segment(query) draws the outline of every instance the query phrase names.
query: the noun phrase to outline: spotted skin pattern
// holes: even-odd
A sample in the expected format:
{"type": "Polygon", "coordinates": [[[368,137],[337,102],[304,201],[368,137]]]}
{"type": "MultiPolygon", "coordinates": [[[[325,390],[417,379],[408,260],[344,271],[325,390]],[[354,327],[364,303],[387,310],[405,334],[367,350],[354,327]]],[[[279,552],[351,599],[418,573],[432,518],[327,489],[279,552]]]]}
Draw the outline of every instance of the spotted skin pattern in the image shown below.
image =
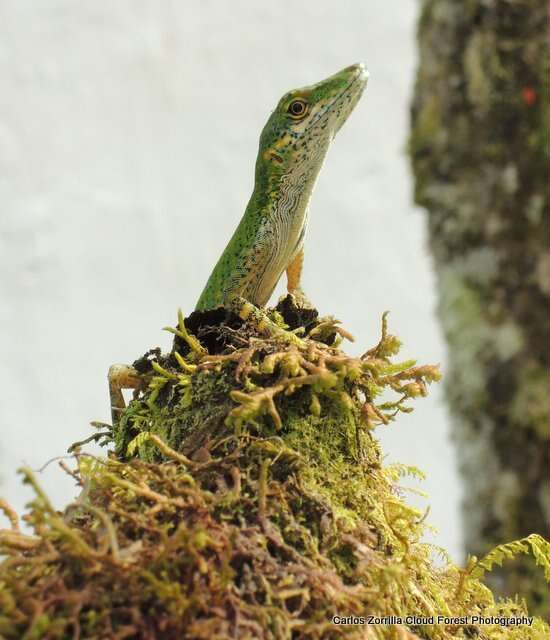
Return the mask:
{"type": "Polygon", "coordinates": [[[309,203],[316,180],[331,142],[356,105],[367,83],[368,74],[363,64],[355,64],[314,85],[290,91],[283,96],[268,120],[261,134],[255,172],[255,186],[244,215],[213,271],[196,306],[196,310],[206,310],[221,306],[240,307],[234,300],[245,300],[257,307],[265,306],[283,272],[287,270],[290,293],[301,294],[300,277],[304,238],[307,226],[309,203]]]}

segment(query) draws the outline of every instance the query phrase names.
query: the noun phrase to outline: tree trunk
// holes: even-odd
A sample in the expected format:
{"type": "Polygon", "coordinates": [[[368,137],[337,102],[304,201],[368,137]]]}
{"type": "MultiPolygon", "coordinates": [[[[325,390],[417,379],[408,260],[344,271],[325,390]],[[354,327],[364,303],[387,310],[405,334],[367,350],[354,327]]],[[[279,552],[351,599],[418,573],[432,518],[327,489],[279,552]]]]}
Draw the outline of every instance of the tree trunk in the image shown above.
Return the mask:
{"type": "MultiPolygon", "coordinates": [[[[446,388],[465,487],[464,513],[467,550],[479,556],[496,544],[536,532],[550,538],[550,7],[549,0],[425,0],[419,26],[420,59],[413,107],[410,150],[416,181],[414,199],[428,210],[430,244],[437,274],[440,316],[448,344],[449,362],[446,374],[446,388]]],[[[492,585],[505,592],[530,593],[532,604],[548,613],[548,595],[533,565],[528,561],[505,566],[492,585]]]]}

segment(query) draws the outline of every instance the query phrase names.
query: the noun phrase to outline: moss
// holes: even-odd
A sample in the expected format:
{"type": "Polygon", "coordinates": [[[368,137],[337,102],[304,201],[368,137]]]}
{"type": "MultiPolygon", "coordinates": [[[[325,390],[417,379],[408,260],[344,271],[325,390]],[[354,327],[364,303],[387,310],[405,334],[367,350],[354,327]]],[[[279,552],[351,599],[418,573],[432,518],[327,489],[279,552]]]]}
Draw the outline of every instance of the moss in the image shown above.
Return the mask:
{"type": "Polygon", "coordinates": [[[422,4],[421,11],[418,24],[418,28],[419,32],[423,31],[427,25],[429,25],[432,18],[434,7],[436,4],[436,0],[428,0],[422,4]]]}
{"type": "Polygon", "coordinates": [[[470,101],[475,107],[483,111],[487,111],[490,105],[492,87],[491,82],[491,76],[486,73],[485,69],[487,54],[494,50],[494,43],[487,39],[484,34],[476,33],[469,41],[466,49],[464,53],[464,71],[466,80],[467,94],[470,101]]]}
{"type": "Polygon", "coordinates": [[[546,160],[550,159],[550,56],[546,54],[541,57],[540,70],[540,84],[541,88],[540,105],[540,128],[536,134],[536,140],[538,140],[541,151],[546,160]]]}
{"type": "Polygon", "coordinates": [[[416,122],[409,141],[409,152],[413,155],[419,154],[430,149],[437,137],[442,131],[442,116],[440,100],[436,95],[432,95],[422,106],[416,117],[416,122]]]}
{"type": "Polygon", "coordinates": [[[535,274],[537,284],[542,293],[549,297],[550,297],[550,251],[540,253],[537,263],[535,274]]]}
{"type": "Polygon", "coordinates": [[[550,479],[540,484],[539,493],[539,499],[544,515],[546,522],[550,524],[550,479]]]}
{"type": "Polygon", "coordinates": [[[480,580],[493,563],[530,549],[550,573],[544,540],[521,541],[480,561],[472,559],[465,568],[433,562],[434,548],[421,541],[426,527],[423,515],[400,499],[399,477],[420,472],[401,465],[385,466],[373,429],[409,410],[409,399],[426,395],[428,384],[440,378],[437,367],[392,361],[400,342],[388,333],[385,318],[380,342],[358,359],[347,355],[337,346],[345,332],[331,318],[312,321],[300,346],[258,336],[251,327],[207,326],[216,352],[204,350],[197,341],[184,359],[178,339],[171,354],[149,353],[142,374],[147,383],[109,434],[115,450],[104,460],[78,452],[73,476],[83,489],[79,498],[61,513],[56,512],[29,469],[22,472],[36,495],[25,518],[35,535],[21,533],[15,513],[4,503],[0,503],[13,528],[0,532],[0,550],[7,556],[0,566],[0,636],[9,640],[84,638],[180,639],[185,638],[365,638],[365,627],[333,625],[332,616],[424,616],[427,621],[401,625],[388,623],[368,628],[374,639],[539,638],[550,632],[541,619],[517,629],[471,622],[431,624],[428,616],[525,615],[525,605],[516,601],[496,601],[480,580]]]}
{"type": "Polygon", "coordinates": [[[532,366],[523,370],[519,376],[516,391],[511,408],[511,412],[514,419],[521,426],[534,429],[541,439],[550,440],[550,373],[549,369],[532,366]]]}

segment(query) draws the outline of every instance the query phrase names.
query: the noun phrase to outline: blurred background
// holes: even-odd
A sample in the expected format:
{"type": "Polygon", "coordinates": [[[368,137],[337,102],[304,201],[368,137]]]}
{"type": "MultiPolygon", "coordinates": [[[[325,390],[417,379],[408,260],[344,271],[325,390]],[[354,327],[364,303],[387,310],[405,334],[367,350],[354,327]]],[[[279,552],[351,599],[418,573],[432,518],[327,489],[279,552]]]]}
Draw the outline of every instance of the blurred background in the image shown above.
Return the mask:
{"type": "MultiPolygon", "coordinates": [[[[178,306],[189,313],[243,212],[252,189],[254,165],[260,130],[281,95],[289,89],[318,81],[352,63],[364,60],[371,74],[367,92],[332,147],[312,200],[303,283],[306,292],[323,314],[335,314],[357,338],[350,350],[358,355],[378,341],[381,313],[390,310],[390,329],[404,341],[403,357],[447,367],[443,339],[436,315],[436,288],[428,248],[426,215],[412,204],[413,184],[406,151],[417,56],[415,33],[420,7],[416,0],[322,1],[311,3],[189,0],[157,3],[150,0],[82,3],[65,0],[4,0],[0,5],[3,38],[0,43],[0,64],[3,86],[0,95],[0,387],[0,430],[1,492],[20,512],[31,495],[15,473],[22,463],[39,469],[48,459],[65,454],[68,445],[91,434],[89,420],[110,420],[106,373],[111,363],[133,361],[152,346],[168,349],[172,340],[160,328],[174,321],[178,306]]],[[[429,521],[442,532],[434,538],[459,562],[463,556],[459,517],[460,489],[441,384],[394,424],[377,430],[389,460],[420,466],[428,475],[422,488],[429,493],[429,521]]],[[[59,508],[76,492],[71,480],[53,463],[38,478],[59,508]]]]}
{"type": "MultiPolygon", "coordinates": [[[[415,179],[415,201],[427,209],[429,243],[436,277],[438,313],[446,340],[445,389],[464,487],[462,517],[466,551],[479,557],[497,545],[537,533],[550,540],[550,182],[550,14],[547,0],[474,0],[463,4],[452,0],[424,0],[418,23],[419,60],[412,108],[409,148],[415,179]]],[[[532,559],[523,556],[488,574],[488,583],[499,592],[525,595],[532,611],[550,617],[550,588],[532,559]]],[[[538,559],[540,564],[550,566],[549,546],[538,559]]]]}

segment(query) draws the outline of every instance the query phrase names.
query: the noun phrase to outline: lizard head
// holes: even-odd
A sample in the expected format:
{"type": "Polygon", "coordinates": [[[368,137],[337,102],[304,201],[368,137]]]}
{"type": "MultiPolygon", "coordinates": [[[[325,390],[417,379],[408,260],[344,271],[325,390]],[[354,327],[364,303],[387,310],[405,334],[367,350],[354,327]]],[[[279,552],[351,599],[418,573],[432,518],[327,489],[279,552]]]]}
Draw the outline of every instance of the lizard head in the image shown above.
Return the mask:
{"type": "Polygon", "coordinates": [[[315,167],[319,170],[332,139],[351,113],[360,98],[367,83],[368,73],[363,64],[355,64],[344,69],[319,83],[290,91],[283,96],[267,122],[261,134],[258,161],[261,168],[283,173],[298,167],[315,167]]]}

